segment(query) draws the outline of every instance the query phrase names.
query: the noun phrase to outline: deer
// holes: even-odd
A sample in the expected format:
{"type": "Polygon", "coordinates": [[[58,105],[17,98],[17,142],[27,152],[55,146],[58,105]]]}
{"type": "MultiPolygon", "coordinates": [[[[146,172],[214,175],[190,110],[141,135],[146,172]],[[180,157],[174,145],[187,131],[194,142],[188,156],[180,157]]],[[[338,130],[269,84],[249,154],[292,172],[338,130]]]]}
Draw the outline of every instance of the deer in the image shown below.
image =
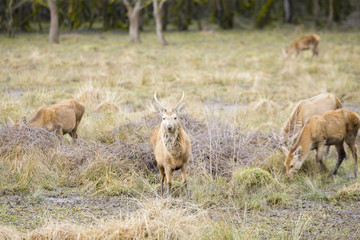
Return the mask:
{"type": "Polygon", "coordinates": [[[321,167],[327,170],[323,162],[323,152],[325,146],[335,145],[338,155],[337,163],[329,176],[336,175],[337,171],[346,155],[344,148],[344,142],[348,145],[352,153],[355,165],[354,170],[354,176],[357,177],[357,150],[355,144],[356,138],[360,124],[360,117],[355,113],[346,109],[338,109],[329,111],[321,115],[314,115],[306,122],[299,135],[295,144],[290,151],[283,147],[282,149],[286,156],[284,164],[286,171],[286,175],[291,179],[299,170],[309,154],[311,150],[316,150],[316,161],[314,175],[316,177],[318,165],[319,162],[321,167]]]}
{"type": "Polygon", "coordinates": [[[292,41],[290,45],[286,50],[282,49],[283,53],[286,58],[291,55],[292,52],[296,51],[296,56],[298,56],[301,51],[311,49],[313,54],[312,57],[317,56],[318,56],[319,52],[318,49],[318,45],[321,39],[319,35],[313,34],[309,34],[311,35],[307,35],[297,38],[292,41]]]}
{"type": "Polygon", "coordinates": [[[342,104],[340,100],[333,94],[329,93],[323,93],[310,98],[299,101],[293,109],[289,117],[283,126],[281,131],[282,133],[281,141],[286,143],[289,138],[291,143],[293,139],[295,139],[297,135],[300,131],[304,125],[307,119],[313,115],[322,114],[330,110],[334,110],[342,108],[342,104]]]}
{"type": "Polygon", "coordinates": [[[187,196],[187,169],[191,152],[191,144],[189,136],[182,127],[181,123],[179,120],[178,115],[182,109],[180,105],[184,97],[184,91],[181,99],[173,109],[167,109],[161,105],[156,96],[156,91],[154,92],[154,98],[156,102],[154,106],[157,111],[162,117],[160,125],[153,133],[150,140],[154,150],[154,154],[160,174],[161,190],[161,195],[163,195],[164,189],[164,182],[166,176],[167,190],[168,195],[171,195],[172,177],[173,171],[181,169],[183,185],[187,196]]]}
{"type": "Polygon", "coordinates": [[[44,106],[40,107],[35,115],[32,119],[27,122],[25,115],[22,119],[21,122],[17,121],[14,122],[9,116],[8,119],[11,125],[15,127],[20,127],[24,125],[30,127],[34,127],[43,128],[49,131],[55,131],[60,136],[67,134],[71,136],[73,140],[77,139],[77,130],[84,113],[85,109],[84,105],[73,99],[68,99],[54,105],[50,106],[44,106]]]}

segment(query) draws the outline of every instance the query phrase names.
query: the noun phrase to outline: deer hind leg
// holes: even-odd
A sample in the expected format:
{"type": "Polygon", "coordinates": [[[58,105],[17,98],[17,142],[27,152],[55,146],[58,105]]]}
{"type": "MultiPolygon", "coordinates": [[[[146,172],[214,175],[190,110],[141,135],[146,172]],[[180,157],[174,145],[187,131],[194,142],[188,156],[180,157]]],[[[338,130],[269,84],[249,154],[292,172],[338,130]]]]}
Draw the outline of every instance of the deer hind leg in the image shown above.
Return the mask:
{"type": "Polygon", "coordinates": [[[77,121],[75,126],[74,129],[70,132],[70,136],[74,139],[73,140],[77,139],[77,132],[76,134],[77,130],[78,127],[80,122],[78,121],[77,121]]]}
{"type": "Polygon", "coordinates": [[[185,192],[186,196],[188,197],[187,182],[187,165],[186,163],[182,166],[181,171],[182,171],[183,185],[185,192]]]}
{"type": "Polygon", "coordinates": [[[164,188],[165,172],[165,171],[163,166],[159,166],[158,164],[158,167],[160,174],[161,190],[161,196],[163,196],[164,188]]]}
{"type": "Polygon", "coordinates": [[[343,142],[334,146],[336,146],[336,149],[338,153],[338,159],[336,164],[331,174],[334,175],[336,175],[338,169],[346,155],[343,144],[343,142]]]}
{"type": "Polygon", "coordinates": [[[172,174],[173,170],[169,167],[166,167],[165,170],[167,185],[167,190],[169,196],[171,194],[172,178],[172,174]]]}
{"type": "Polygon", "coordinates": [[[63,136],[63,125],[62,124],[59,124],[55,125],[56,135],[57,133],[59,137],[63,136]]]}
{"type": "Polygon", "coordinates": [[[357,164],[357,149],[355,145],[355,138],[351,139],[347,139],[345,140],[350,149],[351,150],[354,161],[354,175],[356,179],[357,177],[357,167],[358,169],[357,164]]]}

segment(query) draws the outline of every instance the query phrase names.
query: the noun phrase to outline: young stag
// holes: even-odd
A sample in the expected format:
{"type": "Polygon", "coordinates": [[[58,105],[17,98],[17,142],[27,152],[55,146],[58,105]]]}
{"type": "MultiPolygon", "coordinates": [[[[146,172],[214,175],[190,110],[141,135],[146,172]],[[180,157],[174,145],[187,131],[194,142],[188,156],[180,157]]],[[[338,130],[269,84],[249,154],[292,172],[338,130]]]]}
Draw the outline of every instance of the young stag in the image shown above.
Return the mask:
{"type": "Polygon", "coordinates": [[[286,57],[290,56],[292,52],[296,51],[297,56],[300,52],[301,51],[311,49],[313,53],[312,57],[319,54],[318,49],[318,45],[321,39],[318,35],[314,34],[310,34],[312,35],[306,35],[293,40],[289,47],[286,49],[286,53],[283,48],[283,53],[285,56],[286,57]]]}
{"type": "Polygon", "coordinates": [[[68,99],[70,100],[65,100],[57,104],[50,106],[44,106],[39,109],[35,116],[28,122],[26,122],[26,117],[23,117],[21,124],[17,121],[14,123],[9,116],[8,119],[12,126],[20,126],[22,123],[30,127],[35,127],[42,128],[46,129],[50,131],[56,131],[56,133],[60,135],[69,134],[73,139],[77,139],[77,130],[85,110],[85,107],[80,103],[73,99],[68,99]]]}
{"type": "Polygon", "coordinates": [[[155,91],[154,98],[156,102],[154,105],[156,109],[162,116],[162,120],[160,125],[151,136],[151,142],[153,146],[155,156],[160,174],[161,190],[162,195],[164,190],[163,184],[166,176],[167,188],[168,194],[171,195],[171,188],[172,174],[174,170],[181,169],[183,181],[183,185],[187,194],[186,172],[191,152],[191,145],[189,136],[183,129],[181,124],[178,118],[178,114],[181,109],[180,104],[184,97],[184,92],[181,99],[174,109],[169,110],[162,106],[157,99],[155,91]]]}
{"type": "Polygon", "coordinates": [[[294,174],[298,172],[311,150],[317,150],[314,176],[316,177],[318,164],[320,161],[321,167],[326,168],[322,160],[324,147],[327,145],[335,145],[338,155],[338,160],[331,174],[335,175],[338,169],[346,155],[344,148],[344,140],[349,147],[353,155],[355,166],[354,171],[355,179],[357,176],[357,150],[355,146],[355,141],[360,124],[360,118],[355,112],[343,109],[329,111],[321,115],[312,116],[306,123],[302,129],[294,146],[290,151],[283,147],[283,150],[286,156],[285,163],[286,173],[288,177],[292,178],[294,174]]]}

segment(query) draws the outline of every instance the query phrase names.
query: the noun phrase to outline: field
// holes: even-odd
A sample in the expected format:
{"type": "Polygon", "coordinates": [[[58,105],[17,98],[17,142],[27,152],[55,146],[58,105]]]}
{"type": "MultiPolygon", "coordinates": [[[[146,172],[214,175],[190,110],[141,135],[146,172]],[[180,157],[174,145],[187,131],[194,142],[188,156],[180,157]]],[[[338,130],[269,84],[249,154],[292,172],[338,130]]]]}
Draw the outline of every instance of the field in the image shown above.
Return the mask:
{"type": "MultiPolygon", "coordinates": [[[[170,45],[163,47],[158,44],[154,32],[142,32],[142,44],[129,45],[127,34],[118,32],[61,34],[59,45],[48,45],[46,34],[18,34],[14,40],[0,35],[0,87],[0,236],[5,239],[259,239],[357,239],[360,234],[360,180],[353,177],[353,161],[351,155],[343,162],[336,177],[328,178],[326,172],[313,179],[314,153],[309,158],[296,178],[290,181],[285,177],[283,164],[284,158],[278,139],[280,129],[297,101],[325,92],[334,93],[341,99],[345,108],[360,113],[360,32],[339,30],[317,32],[321,37],[320,56],[312,59],[309,51],[285,60],[281,52],[294,38],[313,31],[299,28],[286,28],[260,31],[247,30],[237,31],[172,32],[165,34],[170,45]],[[188,172],[190,196],[186,197],[182,190],[180,173],[175,174],[172,197],[161,197],[157,170],[149,138],[161,120],[152,107],[154,90],[164,105],[173,106],[185,91],[185,107],[181,116],[182,125],[190,135],[193,149],[188,172]],[[24,116],[30,119],[41,105],[50,105],[74,97],[87,107],[78,131],[79,139],[74,144],[69,136],[60,139],[53,133],[41,129],[11,128],[5,117],[20,119],[24,116]]],[[[332,148],[325,162],[330,170],[335,164],[336,151],[332,148]]]]}

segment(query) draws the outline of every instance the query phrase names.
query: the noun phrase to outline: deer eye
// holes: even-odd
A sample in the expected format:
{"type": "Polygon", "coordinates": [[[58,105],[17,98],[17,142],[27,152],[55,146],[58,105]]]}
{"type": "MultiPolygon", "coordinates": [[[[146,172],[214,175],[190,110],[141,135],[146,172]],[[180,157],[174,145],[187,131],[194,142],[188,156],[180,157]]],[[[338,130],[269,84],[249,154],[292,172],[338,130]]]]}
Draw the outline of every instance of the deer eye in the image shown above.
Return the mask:
{"type": "Polygon", "coordinates": [[[293,168],[294,164],[292,164],[291,163],[290,168],[293,168]]]}
{"type": "Polygon", "coordinates": [[[162,120],[165,120],[165,117],[163,117],[162,120]]]}
{"type": "Polygon", "coordinates": [[[177,120],[177,117],[174,117],[174,120],[177,120]]]}

